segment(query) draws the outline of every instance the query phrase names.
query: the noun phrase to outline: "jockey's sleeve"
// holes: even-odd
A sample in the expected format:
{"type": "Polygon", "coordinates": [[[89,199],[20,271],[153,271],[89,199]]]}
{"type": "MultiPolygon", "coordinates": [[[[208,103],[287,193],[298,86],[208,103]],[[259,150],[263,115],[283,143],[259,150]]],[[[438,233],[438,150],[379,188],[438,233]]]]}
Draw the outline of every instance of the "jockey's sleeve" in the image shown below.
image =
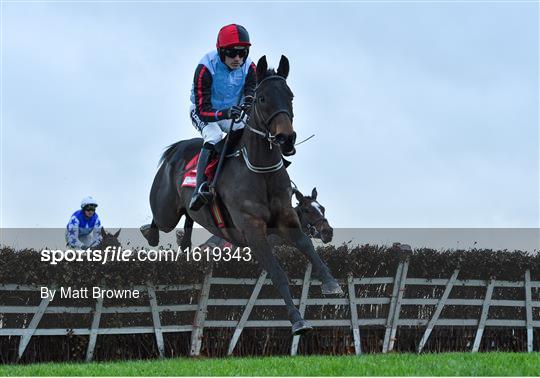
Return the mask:
{"type": "Polygon", "coordinates": [[[91,246],[96,246],[100,244],[103,238],[102,237],[102,226],[99,217],[97,217],[93,230],[93,239],[90,245],[91,246]]]}
{"type": "Polygon", "coordinates": [[[81,248],[83,247],[83,243],[79,240],[79,221],[76,216],[72,216],[67,226],[68,236],[68,245],[75,248],[81,248]]]}
{"type": "Polygon", "coordinates": [[[218,111],[212,107],[212,85],[213,79],[211,73],[205,65],[199,64],[196,69],[194,77],[194,86],[195,108],[197,114],[203,122],[214,122],[223,119],[224,115],[222,111],[218,111]]]}
{"type": "Polygon", "coordinates": [[[256,65],[252,62],[249,68],[245,80],[244,89],[243,93],[244,97],[247,96],[254,96],[255,89],[256,85],[256,65]]]}

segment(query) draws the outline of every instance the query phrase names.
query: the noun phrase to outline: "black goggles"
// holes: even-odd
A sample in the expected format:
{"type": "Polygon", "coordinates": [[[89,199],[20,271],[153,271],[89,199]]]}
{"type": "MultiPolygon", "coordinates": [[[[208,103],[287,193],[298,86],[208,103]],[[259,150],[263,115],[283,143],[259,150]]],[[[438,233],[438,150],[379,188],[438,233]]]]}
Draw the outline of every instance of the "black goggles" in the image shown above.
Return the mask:
{"type": "Polygon", "coordinates": [[[244,58],[248,55],[249,51],[249,49],[247,48],[225,48],[224,51],[225,56],[232,58],[239,56],[240,58],[244,58]]]}
{"type": "Polygon", "coordinates": [[[94,211],[96,210],[96,206],[92,205],[88,205],[84,207],[83,210],[86,211],[94,211]]]}

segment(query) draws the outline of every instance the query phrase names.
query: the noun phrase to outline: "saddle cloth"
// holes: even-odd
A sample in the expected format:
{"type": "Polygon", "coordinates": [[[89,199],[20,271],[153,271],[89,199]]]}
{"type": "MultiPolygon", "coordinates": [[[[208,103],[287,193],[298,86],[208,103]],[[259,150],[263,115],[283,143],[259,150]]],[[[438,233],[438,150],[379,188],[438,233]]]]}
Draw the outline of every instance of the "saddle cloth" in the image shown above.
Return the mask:
{"type": "MultiPolygon", "coordinates": [[[[183,176],[181,187],[196,187],[196,176],[197,164],[199,157],[200,153],[197,153],[188,163],[185,168],[185,172],[183,176]]],[[[215,172],[218,162],[218,156],[214,156],[210,161],[206,168],[205,173],[208,182],[211,182],[214,176],[215,172]]]]}

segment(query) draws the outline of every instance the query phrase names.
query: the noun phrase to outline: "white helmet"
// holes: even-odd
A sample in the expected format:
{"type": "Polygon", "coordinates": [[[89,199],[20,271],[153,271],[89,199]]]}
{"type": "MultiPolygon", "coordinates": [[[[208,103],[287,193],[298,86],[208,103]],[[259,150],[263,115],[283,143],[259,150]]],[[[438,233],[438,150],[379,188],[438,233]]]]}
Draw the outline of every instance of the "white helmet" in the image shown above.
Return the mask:
{"type": "Polygon", "coordinates": [[[90,196],[86,196],[88,197],[83,198],[81,202],[81,208],[83,208],[88,205],[93,205],[97,207],[98,205],[96,200],[90,196]]]}

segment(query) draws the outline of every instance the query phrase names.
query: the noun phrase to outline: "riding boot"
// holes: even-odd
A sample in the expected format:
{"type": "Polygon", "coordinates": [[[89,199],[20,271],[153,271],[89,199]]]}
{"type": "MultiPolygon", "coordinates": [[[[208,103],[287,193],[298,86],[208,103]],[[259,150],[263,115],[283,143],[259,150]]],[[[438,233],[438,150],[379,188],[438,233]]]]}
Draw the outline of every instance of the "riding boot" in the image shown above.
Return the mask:
{"type": "Polygon", "coordinates": [[[208,190],[208,183],[206,182],[207,178],[205,174],[205,171],[209,161],[210,160],[211,150],[203,147],[201,150],[197,165],[196,187],[194,191],[189,205],[189,209],[195,211],[199,210],[203,205],[209,203],[212,199],[212,194],[208,190]]]}

